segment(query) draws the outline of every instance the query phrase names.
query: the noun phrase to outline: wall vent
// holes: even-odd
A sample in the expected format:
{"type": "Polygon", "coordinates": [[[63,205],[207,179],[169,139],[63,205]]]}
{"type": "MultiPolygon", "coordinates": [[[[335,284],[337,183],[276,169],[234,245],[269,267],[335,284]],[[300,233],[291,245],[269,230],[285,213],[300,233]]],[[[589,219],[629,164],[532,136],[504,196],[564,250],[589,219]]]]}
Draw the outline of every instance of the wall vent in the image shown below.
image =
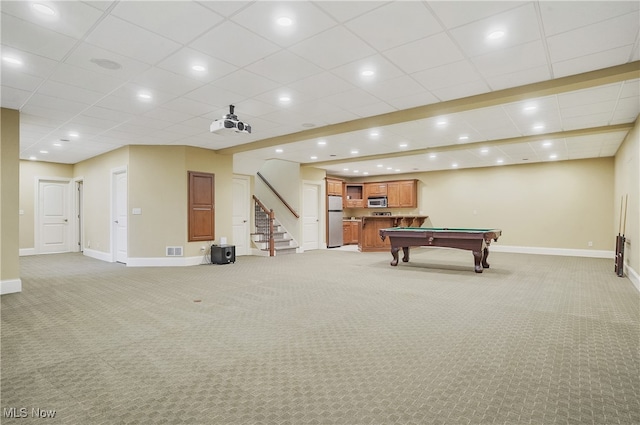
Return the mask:
{"type": "Polygon", "coordinates": [[[174,257],[175,256],[183,256],[183,247],[181,246],[167,246],[166,249],[166,256],[174,257]]]}

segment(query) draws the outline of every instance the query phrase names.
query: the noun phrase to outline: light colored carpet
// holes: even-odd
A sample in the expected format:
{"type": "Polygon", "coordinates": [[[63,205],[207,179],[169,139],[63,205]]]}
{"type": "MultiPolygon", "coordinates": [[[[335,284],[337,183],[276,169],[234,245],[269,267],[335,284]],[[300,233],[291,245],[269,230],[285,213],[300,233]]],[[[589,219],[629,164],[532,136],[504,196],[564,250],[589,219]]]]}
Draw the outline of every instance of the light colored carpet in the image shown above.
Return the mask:
{"type": "Polygon", "coordinates": [[[240,256],[235,264],[169,268],[129,268],[72,254],[21,257],[23,293],[1,296],[1,391],[2,423],[126,424],[640,424],[640,296],[628,279],[616,278],[611,260],[490,253],[491,268],[480,274],[473,273],[473,256],[465,250],[413,249],[411,263],[390,267],[391,254],[324,250],[272,258],[240,256]],[[57,411],[54,419],[32,419],[32,408],[57,411]],[[11,420],[10,408],[27,409],[28,418],[11,420]]]}

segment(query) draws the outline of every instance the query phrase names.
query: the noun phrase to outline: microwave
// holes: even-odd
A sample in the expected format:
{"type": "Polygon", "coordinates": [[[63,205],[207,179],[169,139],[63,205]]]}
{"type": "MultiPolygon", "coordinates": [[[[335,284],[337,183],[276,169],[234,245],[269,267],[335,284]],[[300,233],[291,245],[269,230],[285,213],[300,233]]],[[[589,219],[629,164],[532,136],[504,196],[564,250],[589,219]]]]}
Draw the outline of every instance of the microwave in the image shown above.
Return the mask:
{"type": "Polygon", "coordinates": [[[368,208],[386,208],[387,206],[387,197],[370,197],[368,198],[368,202],[367,204],[368,208]]]}

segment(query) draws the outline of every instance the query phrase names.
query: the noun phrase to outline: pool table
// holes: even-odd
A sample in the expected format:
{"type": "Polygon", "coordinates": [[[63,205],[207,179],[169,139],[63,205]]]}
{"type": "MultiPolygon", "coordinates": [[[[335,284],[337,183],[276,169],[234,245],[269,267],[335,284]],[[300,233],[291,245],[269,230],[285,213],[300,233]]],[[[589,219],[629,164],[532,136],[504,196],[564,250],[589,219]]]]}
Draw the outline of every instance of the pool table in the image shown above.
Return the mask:
{"type": "Polygon", "coordinates": [[[393,257],[392,266],[398,266],[398,252],[402,247],[403,253],[403,262],[409,262],[409,250],[410,246],[444,247],[468,250],[472,251],[474,257],[476,273],[482,273],[484,268],[490,268],[487,259],[489,253],[488,248],[492,240],[496,241],[501,235],[501,229],[482,229],[446,228],[400,227],[380,229],[379,234],[383,242],[388,236],[391,244],[391,253],[393,257]]]}

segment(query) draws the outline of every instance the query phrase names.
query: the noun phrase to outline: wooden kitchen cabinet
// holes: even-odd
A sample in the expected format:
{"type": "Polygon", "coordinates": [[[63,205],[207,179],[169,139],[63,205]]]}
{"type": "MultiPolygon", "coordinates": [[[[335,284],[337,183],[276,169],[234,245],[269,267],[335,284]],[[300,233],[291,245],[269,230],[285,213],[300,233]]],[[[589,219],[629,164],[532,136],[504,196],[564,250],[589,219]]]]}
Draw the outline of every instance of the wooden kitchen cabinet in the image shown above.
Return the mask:
{"type": "Polygon", "coordinates": [[[372,183],[364,183],[364,189],[365,199],[372,197],[387,196],[387,182],[374,182],[372,183]]]}
{"type": "Polygon", "coordinates": [[[343,196],[343,182],[342,180],[326,178],[327,190],[327,195],[343,196]]]}
{"type": "Polygon", "coordinates": [[[360,220],[344,220],[343,223],[343,245],[358,244],[359,240],[360,228],[360,220]]]}
{"type": "Polygon", "coordinates": [[[344,204],[345,208],[361,208],[365,207],[364,194],[364,184],[351,184],[347,183],[345,186],[345,197],[344,204]]]}
{"type": "Polygon", "coordinates": [[[405,181],[399,181],[387,182],[387,186],[388,208],[417,208],[417,180],[409,180],[405,181]]]}

